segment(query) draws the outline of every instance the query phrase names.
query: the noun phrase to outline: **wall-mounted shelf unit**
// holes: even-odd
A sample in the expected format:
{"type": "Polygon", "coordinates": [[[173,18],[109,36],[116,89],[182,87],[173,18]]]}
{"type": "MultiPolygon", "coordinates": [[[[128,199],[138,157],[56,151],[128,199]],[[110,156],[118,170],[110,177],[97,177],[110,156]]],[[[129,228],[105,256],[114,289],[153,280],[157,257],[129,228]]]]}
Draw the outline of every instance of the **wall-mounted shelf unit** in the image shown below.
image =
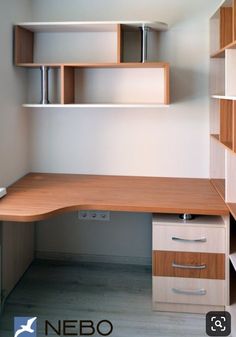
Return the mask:
{"type": "Polygon", "coordinates": [[[38,107],[46,105],[48,107],[100,107],[167,107],[169,103],[169,64],[158,60],[158,35],[167,29],[167,25],[163,23],[134,21],[128,22],[113,22],[58,22],[20,23],[15,26],[15,54],[14,58],[16,66],[28,68],[30,84],[34,82],[34,86],[29,86],[28,104],[23,105],[27,107],[38,107]],[[46,87],[46,96],[50,95],[48,103],[48,97],[43,97],[46,87]]]}

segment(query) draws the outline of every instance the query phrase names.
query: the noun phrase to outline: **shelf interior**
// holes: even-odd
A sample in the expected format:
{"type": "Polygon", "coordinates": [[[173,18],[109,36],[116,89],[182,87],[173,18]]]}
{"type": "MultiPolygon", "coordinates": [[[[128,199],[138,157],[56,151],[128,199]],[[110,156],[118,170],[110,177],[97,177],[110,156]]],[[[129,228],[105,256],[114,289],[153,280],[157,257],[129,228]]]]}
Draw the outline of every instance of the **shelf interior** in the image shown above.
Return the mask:
{"type": "MultiPolygon", "coordinates": [[[[227,148],[235,152],[236,152],[236,102],[232,100],[222,100],[221,98],[219,107],[220,111],[219,132],[219,134],[211,134],[211,137],[218,141],[222,144],[227,148]]],[[[217,111],[213,111],[211,114],[216,120],[216,117],[217,111]]],[[[212,116],[211,120],[211,124],[215,123],[215,122],[212,116]]],[[[213,129],[218,129],[215,125],[213,129]]]]}
{"type": "Polygon", "coordinates": [[[97,62],[104,63],[141,62],[141,49],[142,43],[140,26],[145,25],[152,28],[148,31],[147,60],[151,62],[159,59],[159,54],[160,48],[156,46],[160,45],[159,32],[167,29],[167,25],[163,23],[153,22],[143,22],[137,21],[135,22],[126,22],[122,23],[116,22],[99,22],[95,23],[87,22],[78,22],[72,23],[68,22],[56,23],[23,23],[15,26],[14,52],[15,64],[19,66],[25,66],[33,64],[52,63],[62,64],[69,63],[75,64],[82,63],[87,63],[92,64],[97,62]],[[60,48],[63,44],[64,48],[60,48]]]}
{"type": "MultiPolygon", "coordinates": [[[[92,106],[124,106],[140,105],[147,106],[164,106],[169,104],[169,65],[165,63],[154,63],[152,67],[146,65],[139,67],[139,64],[134,64],[130,68],[128,65],[122,66],[108,66],[104,68],[101,65],[92,67],[87,66],[83,67],[63,66],[53,69],[49,73],[49,100],[51,104],[47,106],[63,105],[92,106]]],[[[25,106],[35,105],[39,106],[40,98],[40,73],[39,69],[30,68],[28,74],[29,78],[29,82],[34,84],[28,88],[28,100],[31,104],[25,106]]]]}

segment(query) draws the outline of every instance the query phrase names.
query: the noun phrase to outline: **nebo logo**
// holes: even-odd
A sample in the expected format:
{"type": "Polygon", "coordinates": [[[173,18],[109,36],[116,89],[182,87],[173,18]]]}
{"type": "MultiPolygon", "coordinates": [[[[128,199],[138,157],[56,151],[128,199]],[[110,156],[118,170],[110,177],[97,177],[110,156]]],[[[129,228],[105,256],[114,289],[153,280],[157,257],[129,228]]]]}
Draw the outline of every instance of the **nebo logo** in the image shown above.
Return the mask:
{"type": "Polygon", "coordinates": [[[112,333],[113,329],[113,326],[111,322],[107,320],[102,320],[100,321],[95,325],[93,321],[89,320],[59,320],[58,319],[57,324],[53,324],[46,320],[45,323],[45,335],[47,336],[53,332],[57,335],[60,336],[93,336],[94,334],[98,334],[102,336],[108,336],[112,333]]]}
{"type": "MultiPolygon", "coordinates": [[[[45,335],[47,336],[53,334],[59,336],[94,336],[92,335],[108,336],[112,334],[113,328],[112,323],[108,320],[101,320],[96,324],[91,320],[58,320],[57,323],[53,323],[47,320],[45,322],[45,335]]],[[[14,317],[14,337],[37,337],[37,317],[14,317]]]]}

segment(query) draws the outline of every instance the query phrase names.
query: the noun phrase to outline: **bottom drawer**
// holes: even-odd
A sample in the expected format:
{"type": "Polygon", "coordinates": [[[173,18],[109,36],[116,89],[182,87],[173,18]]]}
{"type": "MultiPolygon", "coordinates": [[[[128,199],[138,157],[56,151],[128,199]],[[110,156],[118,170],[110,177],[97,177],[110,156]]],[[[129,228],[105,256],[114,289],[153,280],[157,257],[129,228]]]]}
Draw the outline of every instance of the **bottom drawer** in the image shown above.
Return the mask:
{"type": "Polygon", "coordinates": [[[211,305],[225,305],[225,280],[214,280],[204,279],[168,277],[155,277],[154,275],[153,280],[153,302],[175,303],[188,304],[211,305]]]}

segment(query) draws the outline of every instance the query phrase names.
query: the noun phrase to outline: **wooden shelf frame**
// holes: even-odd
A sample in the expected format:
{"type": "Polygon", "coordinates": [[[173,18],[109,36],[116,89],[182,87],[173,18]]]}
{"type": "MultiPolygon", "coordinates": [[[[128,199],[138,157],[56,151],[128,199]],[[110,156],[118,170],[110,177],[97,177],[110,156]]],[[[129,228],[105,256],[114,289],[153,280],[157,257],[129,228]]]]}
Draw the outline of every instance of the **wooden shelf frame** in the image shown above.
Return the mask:
{"type": "MultiPolygon", "coordinates": [[[[163,31],[167,29],[167,25],[159,22],[123,21],[119,22],[115,21],[110,21],[106,22],[66,22],[22,23],[15,25],[14,54],[15,65],[19,67],[23,67],[31,69],[44,67],[55,68],[59,69],[60,73],[60,98],[52,101],[55,104],[48,104],[47,107],[71,107],[72,104],[75,107],[154,107],[156,108],[163,107],[168,107],[170,102],[170,89],[169,85],[170,67],[168,63],[164,62],[124,62],[123,54],[124,44],[124,32],[129,31],[140,34],[140,26],[147,25],[151,30],[158,31],[163,31]],[[136,103],[131,96],[131,102],[126,98],[121,97],[120,101],[105,99],[96,100],[96,98],[90,97],[92,101],[85,99],[76,99],[75,90],[75,81],[76,83],[75,73],[77,69],[113,69],[111,68],[130,69],[151,69],[163,68],[163,76],[157,75],[158,79],[153,88],[160,86],[161,90],[156,97],[156,102],[149,98],[142,100],[142,96],[137,95],[139,98],[136,103]],[[57,62],[53,63],[49,62],[34,62],[35,38],[35,33],[48,32],[52,33],[63,32],[111,32],[115,33],[117,43],[116,50],[116,62],[101,62],[97,63],[91,62],[72,62],[74,63],[57,62]]],[[[36,103],[23,104],[26,107],[41,107],[41,105],[36,103]]],[[[142,88],[137,88],[139,92],[142,88]]]]}
{"type": "Polygon", "coordinates": [[[236,83],[235,79],[236,45],[236,0],[225,0],[220,8],[213,16],[210,21],[211,29],[211,52],[210,59],[211,69],[210,73],[211,93],[210,120],[210,131],[211,135],[210,142],[210,173],[211,183],[222,198],[226,204],[232,216],[228,230],[228,236],[230,240],[227,256],[227,268],[230,269],[230,275],[234,277],[234,282],[230,281],[230,291],[229,296],[230,300],[227,309],[232,315],[232,322],[235,321],[232,325],[232,331],[236,332],[235,317],[236,301],[235,292],[236,288],[235,285],[236,267],[235,222],[232,218],[236,219],[236,83]]]}
{"type": "Polygon", "coordinates": [[[148,26],[152,30],[160,32],[168,30],[168,25],[162,22],[148,21],[99,21],[95,22],[51,22],[19,23],[14,26],[14,62],[16,66],[26,67],[35,64],[34,59],[34,52],[35,34],[42,32],[56,33],[61,32],[115,32],[117,41],[117,52],[116,63],[122,63],[122,58],[123,34],[122,32],[126,30],[131,31],[137,30],[144,25],[148,26]]]}
{"type": "MultiPolygon", "coordinates": [[[[164,62],[151,62],[149,63],[122,63],[118,64],[110,63],[102,64],[98,63],[90,64],[86,63],[78,64],[53,64],[52,68],[59,69],[59,77],[57,78],[60,88],[58,93],[59,99],[51,104],[28,103],[23,105],[25,107],[45,107],[52,108],[65,107],[69,108],[74,107],[116,107],[120,108],[124,107],[129,108],[129,107],[133,108],[137,107],[152,108],[169,107],[170,100],[169,79],[169,64],[164,62]],[[141,82],[137,82],[137,90],[142,91],[143,97],[143,101],[140,94],[139,101],[131,100],[131,102],[124,99],[120,101],[115,100],[111,102],[104,97],[104,101],[101,100],[101,96],[99,101],[93,98],[92,102],[82,98],[76,98],[75,91],[78,90],[78,78],[88,70],[104,69],[127,69],[130,73],[125,82],[123,80],[123,86],[126,82],[126,88],[128,84],[127,80],[134,75],[137,77],[140,71],[142,71],[141,75],[144,75],[143,80],[147,81],[142,85],[145,89],[144,91],[140,89],[141,82]],[[139,69],[152,69],[157,71],[156,75],[154,75],[152,70],[152,81],[156,82],[158,87],[158,78],[163,80],[163,91],[157,90],[155,85],[152,87],[155,92],[157,101],[149,100],[145,98],[148,88],[146,84],[149,83],[149,76],[145,71],[139,69]],[[79,75],[76,71],[80,71],[79,75]],[[155,80],[157,74],[157,81],[155,80]],[[134,70],[137,69],[138,73],[134,70]],[[77,75],[77,82],[76,79],[76,73],[77,75]],[[162,94],[159,96],[159,92],[162,94]]],[[[27,67],[31,68],[39,68],[42,66],[49,66],[49,64],[28,64],[27,67]]],[[[109,72],[108,76],[112,76],[109,72]]]]}

